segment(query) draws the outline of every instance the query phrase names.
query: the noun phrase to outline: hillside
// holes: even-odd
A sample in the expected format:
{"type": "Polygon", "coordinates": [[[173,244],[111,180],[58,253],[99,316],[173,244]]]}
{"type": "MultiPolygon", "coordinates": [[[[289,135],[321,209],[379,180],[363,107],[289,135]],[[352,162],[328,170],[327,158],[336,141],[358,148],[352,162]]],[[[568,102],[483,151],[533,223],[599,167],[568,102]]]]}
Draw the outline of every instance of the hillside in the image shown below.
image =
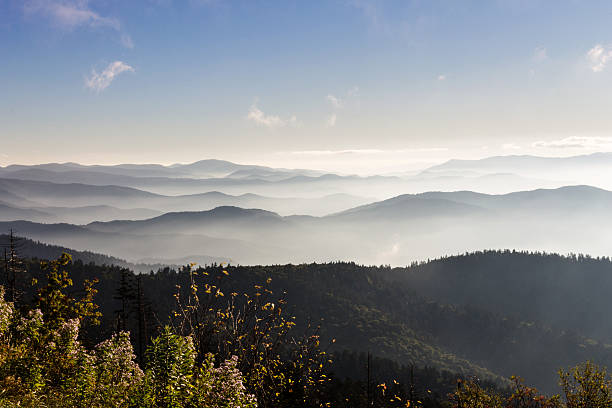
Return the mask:
{"type": "MultiPolygon", "coordinates": [[[[612,346],[603,314],[594,313],[591,320],[580,320],[593,307],[609,311],[610,260],[525,253],[507,251],[478,253],[441,259],[405,268],[367,267],[346,263],[263,266],[228,266],[229,278],[216,267],[209,267],[196,275],[196,281],[203,287],[203,279],[214,279],[224,293],[251,291],[271,278],[270,290],[277,295],[285,292],[290,311],[301,321],[320,325],[324,343],[335,337],[334,351],[370,352],[401,364],[412,364],[500,381],[512,375],[521,375],[530,383],[550,392],[556,391],[556,370],[589,359],[612,368],[612,346]],[[583,273],[590,283],[579,287],[576,277],[583,273]],[[603,331],[595,333],[591,324],[598,321],[603,331]],[[487,273],[492,279],[481,278],[487,273]]],[[[189,289],[189,273],[185,270],[179,273],[166,269],[142,277],[147,298],[155,301],[152,305],[157,316],[167,316],[173,308],[173,294],[177,286],[189,289]]],[[[110,325],[118,303],[113,298],[121,279],[120,269],[75,263],[70,268],[76,282],[95,277],[101,279],[98,299],[110,325]]],[[[38,267],[31,265],[30,270],[36,276],[38,267]]]]}
{"type": "Polygon", "coordinates": [[[517,251],[485,251],[435,260],[405,269],[395,269],[391,275],[393,281],[409,286],[422,295],[444,303],[485,308],[495,313],[501,313],[519,319],[547,324],[562,330],[573,331],[612,344],[612,325],[605,317],[612,308],[612,301],[609,296],[612,285],[612,263],[609,258],[593,258],[582,255],[561,256],[554,254],[535,254],[517,251]]]}
{"type": "MultiPolygon", "coordinates": [[[[224,258],[219,258],[203,256],[195,256],[184,259],[165,259],[161,258],[149,259],[143,259],[135,263],[126,261],[115,257],[89,251],[81,251],[56,245],[52,245],[22,237],[15,237],[14,243],[19,254],[23,257],[29,259],[51,260],[59,258],[62,253],[69,253],[75,261],[81,261],[83,264],[110,265],[126,268],[139,273],[147,273],[168,267],[175,268],[179,268],[191,262],[196,262],[203,265],[224,262],[229,262],[224,258]]],[[[10,237],[6,234],[0,234],[0,249],[10,248],[10,237]]]]}

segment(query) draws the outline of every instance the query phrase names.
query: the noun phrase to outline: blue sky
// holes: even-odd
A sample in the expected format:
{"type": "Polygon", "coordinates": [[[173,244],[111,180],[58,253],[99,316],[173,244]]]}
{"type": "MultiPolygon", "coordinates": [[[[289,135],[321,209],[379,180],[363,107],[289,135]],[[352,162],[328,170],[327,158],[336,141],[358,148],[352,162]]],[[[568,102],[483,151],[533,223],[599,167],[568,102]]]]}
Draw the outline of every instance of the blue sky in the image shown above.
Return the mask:
{"type": "Polygon", "coordinates": [[[133,0],[0,0],[0,164],[69,161],[91,163],[148,162],[171,163],[213,158],[290,167],[310,167],[361,173],[408,170],[453,157],[473,158],[499,154],[569,155],[612,149],[612,4],[608,1],[562,0],[331,0],[325,1],[133,0]]]}

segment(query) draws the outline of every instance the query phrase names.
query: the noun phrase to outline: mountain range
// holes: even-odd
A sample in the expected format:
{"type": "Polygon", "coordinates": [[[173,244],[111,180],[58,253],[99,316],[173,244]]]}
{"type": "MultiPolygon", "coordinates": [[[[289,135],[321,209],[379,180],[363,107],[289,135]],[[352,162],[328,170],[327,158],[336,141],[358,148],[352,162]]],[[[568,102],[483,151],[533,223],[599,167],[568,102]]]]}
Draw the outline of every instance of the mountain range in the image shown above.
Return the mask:
{"type": "MultiPolygon", "coordinates": [[[[171,292],[185,276],[166,270],[193,262],[204,264],[230,263],[230,284],[240,287],[273,277],[274,291],[288,290],[295,312],[304,319],[325,320],[321,333],[351,351],[377,350],[377,355],[404,364],[417,364],[503,382],[502,377],[519,373],[546,390],[554,390],[554,371],[561,365],[570,365],[591,358],[611,367],[610,340],[612,327],[605,322],[610,282],[608,258],[596,259],[580,255],[560,256],[545,253],[608,255],[612,238],[612,190],[606,175],[612,173],[612,153],[564,158],[509,156],[463,161],[454,160],[411,174],[357,176],[312,170],[279,169],[212,160],[166,166],[134,164],[111,166],[85,166],[73,163],[0,167],[0,234],[11,231],[20,236],[19,249],[26,257],[51,259],[66,251],[73,254],[80,274],[99,272],[104,279],[115,279],[119,268],[82,266],[90,262],[145,272],[161,269],[159,274],[146,274],[162,316],[171,312],[171,292]],[[355,263],[382,266],[365,268],[355,263]]],[[[116,286],[104,281],[102,307],[112,311],[116,286]]],[[[8,238],[0,235],[0,246],[6,247],[8,238]]]]}
{"type": "Polygon", "coordinates": [[[154,164],[126,164],[110,166],[93,165],[87,166],[74,163],[55,163],[36,165],[12,165],[0,168],[0,178],[48,182],[65,184],[70,183],[104,186],[110,185],[135,188],[163,195],[191,195],[214,191],[232,195],[255,194],[274,197],[289,197],[316,198],[340,193],[359,196],[363,196],[365,190],[367,198],[382,199],[392,197],[399,192],[412,193],[440,190],[444,191],[465,190],[496,194],[540,188],[554,188],[566,185],[587,184],[612,190],[612,183],[606,175],[612,171],[612,153],[598,153],[590,155],[556,158],[529,156],[507,156],[493,157],[477,160],[453,160],[425,169],[417,174],[377,175],[359,176],[304,169],[287,169],[238,164],[220,160],[204,160],[189,164],[180,164],[165,166],[154,164]]]}
{"type": "MultiPolygon", "coordinates": [[[[199,254],[234,260],[242,264],[351,260],[372,264],[387,263],[396,265],[407,264],[417,260],[481,249],[502,248],[607,254],[612,221],[608,216],[612,208],[612,192],[588,186],[569,186],[556,189],[544,189],[497,195],[490,195],[466,191],[405,194],[385,200],[359,206],[324,216],[283,216],[268,210],[224,206],[202,211],[176,211],[138,220],[96,221],[81,225],[65,223],[42,223],[30,221],[7,221],[0,223],[0,230],[12,229],[31,238],[84,250],[97,250],[134,261],[144,258],[158,258],[161,252],[164,258],[183,258],[199,254]]],[[[39,212],[14,214],[34,218],[42,216],[39,212]]],[[[137,194],[128,189],[128,194],[137,194]]]]}

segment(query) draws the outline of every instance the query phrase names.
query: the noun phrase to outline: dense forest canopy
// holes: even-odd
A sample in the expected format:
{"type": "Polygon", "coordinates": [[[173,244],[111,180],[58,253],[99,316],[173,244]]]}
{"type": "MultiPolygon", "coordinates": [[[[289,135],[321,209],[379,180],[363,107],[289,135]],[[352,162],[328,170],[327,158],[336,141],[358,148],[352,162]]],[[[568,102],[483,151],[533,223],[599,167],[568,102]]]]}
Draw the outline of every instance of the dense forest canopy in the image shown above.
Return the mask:
{"type": "MultiPolygon", "coordinates": [[[[87,279],[99,279],[97,299],[105,323],[90,333],[99,340],[116,330],[119,311],[123,310],[123,326],[132,333],[133,340],[138,344],[138,320],[133,302],[125,299],[134,296],[135,285],[139,284],[147,304],[147,316],[151,327],[164,324],[175,308],[175,293],[179,287],[183,296],[187,296],[193,272],[197,272],[196,283],[214,276],[221,291],[225,293],[254,291],[257,286],[269,281],[269,290],[276,294],[284,294],[290,314],[296,317],[299,327],[319,327],[322,342],[330,342],[330,352],[372,353],[376,358],[387,359],[401,365],[433,369],[505,384],[504,378],[520,374],[528,382],[547,392],[558,392],[556,370],[590,360],[605,366],[612,366],[612,348],[609,343],[610,328],[601,315],[612,306],[605,290],[610,287],[612,262],[608,259],[578,255],[564,256],[552,254],[511,251],[485,251],[438,259],[401,268],[365,266],[349,263],[255,266],[213,265],[194,269],[187,267],[176,270],[168,268],[137,275],[124,267],[105,264],[108,258],[91,255],[83,261],[75,260],[66,266],[77,288],[87,279]]],[[[32,294],[29,281],[43,274],[37,260],[26,261],[25,274],[19,278],[24,302],[32,294]]],[[[47,246],[41,257],[55,254],[47,246]]],[[[32,246],[31,241],[23,240],[22,247],[32,246]]],[[[353,376],[356,370],[341,370],[353,376]]]]}

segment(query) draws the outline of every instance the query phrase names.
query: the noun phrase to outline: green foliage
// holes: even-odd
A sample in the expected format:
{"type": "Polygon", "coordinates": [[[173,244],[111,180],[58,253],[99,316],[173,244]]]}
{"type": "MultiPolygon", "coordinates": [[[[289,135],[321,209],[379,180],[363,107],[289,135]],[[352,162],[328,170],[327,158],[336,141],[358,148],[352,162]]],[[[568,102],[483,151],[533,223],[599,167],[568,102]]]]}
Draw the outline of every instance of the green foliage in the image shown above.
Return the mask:
{"type": "Polygon", "coordinates": [[[191,337],[184,337],[173,333],[169,327],[165,327],[159,336],[155,338],[146,353],[145,383],[146,393],[144,402],[146,406],[155,406],[178,407],[182,406],[182,402],[190,400],[193,394],[192,383],[196,355],[191,337]]]}
{"type": "MultiPolygon", "coordinates": [[[[531,384],[546,392],[555,391],[557,384],[556,370],[589,359],[608,367],[612,366],[612,348],[607,342],[605,311],[612,307],[607,292],[611,284],[610,261],[528,253],[489,251],[448,258],[406,268],[368,267],[345,263],[291,265],[206,267],[198,270],[194,278],[204,301],[205,282],[217,286],[224,295],[218,301],[226,301],[232,293],[254,295],[254,287],[272,278],[271,284],[263,286],[274,292],[271,302],[284,297],[283,313],[296,317],[294,332],[305,333],[309,322],[315,327],[320,326],[320,342],[327,345],[334,337],[337,341],[328,351],[370,351],[376,356],[419,367],[427,366],[462,376],[507,383],[506,377],[519,373],[531,384]],[[580,324],[601,327],[601,336],[585,338],[580,324]]],[[[80,288],[85,280],[99,277],[97,301],[103,314],[100,327],[85,327],[92,344],[101,341],[118,327],[113,314],[122,308],[115,295],[121,286],[122,268],[89,264],[74,261],[65,267],[74,281],[74,288],[80,288]]],[[[187,300],[191,284],[191,271],[187,268],[176,271],[168,268],[151,274],[140,275],[145,298],[154,299],[154,311],[147,319],[147,333],[154,334],[157,324],[171,324],[168,318],[177,307],[173,295],[179,284],[182,299],[187,300]]],[[[148,341],[140,341],[138,315],[131,304],[125,325],[141,357],[148,341]]],[[[29,262],[26,283],[35,277],[44,282],[44,274],[36,263],[29,262]]],[[[211,344],[201,349],[195,336],[194,343],[199,355],[219,350],[211,344]]],[[[21,288],[26,298],[34,294],[21,288]]]]}
{"type": "Polygon", "coordinates": [[[67,321],[71,319],[78,319],[80,323],[89,318],[93,324],[99,324],[99,318],[102,314],[97,310],[98,306],[94,303],[93,299],[97,291],[93,286],[97,283],[97,279],[84,281],[84,296],[80,299],[75,299],[67,294],[66,289],[72,286],[73,283],[66,269],[72,258],[69,254],[64,253],[57,260],[41,263],[42,268],[46,275],[47,284],[40,288],[35,299],[35,306],[41,310],[49,326],[53,328],[59,327],[67,321]]]}
{"type": "Polygon", "coordinates": [[[257,404],[255,396],[248,393],[244,384],[242,374],[238,369],[238,359],[236,355],[230,359],[225,361],[217,368],[214,367],[214,355],[210,353],[205,356],[202,367],[197,372],[194,395],[194,405],[209,408],[232,408],[236,407],[247,408],[256,408],[257,404]]]}
{"type": "Polygon", "coordinates": [[[237,360],[235,356],[229,360],[224,361],[219,367],[214,367],[214,356],[210,354],[205,355],[202,364],[196,362],[196,354],[191,337],[175,334],[171,328],[166,325],[148,348],[143,382],[135,402],[136,406],[143,407],[177,408],[184,407],[228,408],[256,408],[257,404],[254,396],[248,393],[243,383],[242,373],[236,368],[237,360]]]}
{"type": "Polygon", "coordinates": [[[133,331],[140,321],[126,296],[115,296],[123,278],[136,279],[128,270],[106,266],[86,265],[65,255],[56,260],[39,265],[29,262],[21,282],[37,279],[43,284],[34,288],[18,288],[22,294],[15,305],[0,298],[0,406],[181,407],[305,407],[328,406],[343,408],[367,406],[368,401],[379,407],[448,407],[452,403],[443,401],[458,377],[479,376],[479,381],[463,381],[452,397],[456,407],[527,408],[572,408],[611,407],[612,383],[603,370],[589,363],[561,374],[561,383],[567,404],[561,404],[558,397],[548,398],[516,379],[492,385],[500,377],[471,362],[476,361],[498,373],[517,372],[539,381],[551,365],[565,366],[598,352],[598,362],[611,361],[607,347],[596,347],[580,336],[532,322],[522,322],[477,308],[446,304],[421,298],[409,286],[397,284],[402,271],[385,268],[363,267],[349,263],[244,267],[211,267],[200,269],[166,270],[138,277],[145,297],[156,300],[155,307],[162,326],[156,337],[136,343],[147,352],[135,356],[129,332],[117,331],[119,326],[133,331]],[[368,384],[363,359],[343,358],[340,350],[362,350],[366,348],[384,358],[374,359],[374,374],[368,384]],[[118,326],[112,316],[117,309],[125,311],[118,326]],[[323,351],[320,345],[334,338],[339,340],[323,351]],[[35,302],[26,304],[29,295],[35,302]],[[101,326],[90,327],[98,320],[101,326]],[[101,279],[94,289],[95,278],[101,279]]]}
{"type": "Polygon", "coordinates": [[[0,341],[5,341],[7,336],[11,321],[13,317],[14,309],[13,304],[5,300],[5,291],[4,287],[0,287],[0,341]]]}
{"type": "Polygon", "coordinates": [[[93,301],[95,291],[91,285],[86,286],[84,298],[76,299],[67,294],[66,290],[72,283],[67,273],[59,270],[69,262],[69,255],[45,265],[48,283],[39,290],[33,309],[20,312],[13,309],[12,305],[2,300],[0,304],[0,317],[8,317],[2,320],[2,342],[0,350],[0,372],[1,384],[0,405],[43,406],[126,406],[134,389],[138,384],[142,373],[134,361],[135,357],[127,334],[121,332],[90,350],[85,347],[79,339],[81,323],[87,318],[95,319],[99,314],[93,301]]]}
{"type": "Polygon", "coordinates": [[[65,292],[73,284],[66,270],[61,270],[71,260],[67,255],[44,266],[47,273],[47,284],[38,291],[35,304],[36,308],[20,311],[4,300],[4,289],[0,286],[0,372],[0,406],[41,407],[167,407],[256,408],[256,400],[245,388],[235,358],[224,362],[218,367],[213,366],[213,356],[206,356],[202,365],[196,362],[196,355],[191,338],[176,335],[167,327],[153,341],[147,352],[148,362],[144,373],[138,366],[128,332],[118,332],[93,347],[86,347],[79,338],[82,322],[88,318],[95,320],[99,315],[93,302],[95,291],[92,285],[85,285],[85,297],[76,300],[65,292]]]}

